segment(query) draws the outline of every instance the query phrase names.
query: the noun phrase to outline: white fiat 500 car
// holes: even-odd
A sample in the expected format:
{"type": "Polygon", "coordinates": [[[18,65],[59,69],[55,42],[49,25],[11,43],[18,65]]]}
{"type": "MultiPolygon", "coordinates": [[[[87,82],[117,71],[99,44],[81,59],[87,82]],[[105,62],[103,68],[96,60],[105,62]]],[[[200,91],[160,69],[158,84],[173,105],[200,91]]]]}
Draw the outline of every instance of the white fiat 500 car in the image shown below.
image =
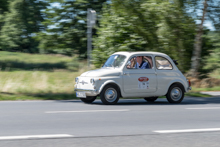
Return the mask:
{"type": "Polygon", "coordinates": [[[116,104],[120,97],[126,98],[129,97],[140,97],[144,99],[149,102],[153,102],[160,96],[166,96],[167,100],[171,103],[179,103],[183,100],[185,92],[191,90],[191,85],[189,80],[187,80],[175,64],[178,64],[174,61],[167,55],[163,53],[155,52],[116,52],[109,57],[103,66],[99,69],[88,71],[82,74],[75,79],[76,84],[75,85],[76,96],[80,98],[83,102],[87,103],[91,103],[95,100],[97,96],[100,96],[101,101],[105,104],[116,104]]]}

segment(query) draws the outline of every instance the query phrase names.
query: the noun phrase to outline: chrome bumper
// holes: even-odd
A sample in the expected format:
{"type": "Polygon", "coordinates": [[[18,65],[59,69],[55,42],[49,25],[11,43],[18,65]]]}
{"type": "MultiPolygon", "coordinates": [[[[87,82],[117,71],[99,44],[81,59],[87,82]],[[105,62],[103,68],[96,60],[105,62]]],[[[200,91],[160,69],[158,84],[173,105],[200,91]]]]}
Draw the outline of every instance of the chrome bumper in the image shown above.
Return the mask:
{"type": "Polygon", "coordinates": [[[187,88],[188,91],[193,89],[190,87],[187,88]]]}
{"type": "Polygon", "coordinates": [[[78,92],[76,91],[81,91],[86,93],[86,96],[96,96],[100,93],[98,93],[98,90],[94,89],[84,89],[74,88],[74,91],[78,92]]]}

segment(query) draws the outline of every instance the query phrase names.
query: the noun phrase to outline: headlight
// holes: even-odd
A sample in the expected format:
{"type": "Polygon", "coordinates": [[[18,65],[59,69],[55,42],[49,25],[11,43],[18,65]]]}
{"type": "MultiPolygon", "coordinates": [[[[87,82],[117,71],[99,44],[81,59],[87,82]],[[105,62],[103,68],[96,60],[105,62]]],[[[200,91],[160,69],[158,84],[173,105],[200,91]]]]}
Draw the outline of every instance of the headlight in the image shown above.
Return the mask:
{"type": "Polygon", "coordinates": [[[79,80],[78,76],[76,79],[75,77],[75,83],[78,84],[79,80]]]}
{"type": "Polygon", "coordinates": [[[94,85],[95,84],[95,80],[94,79],[90,79],[90,83],[94,85]]]}

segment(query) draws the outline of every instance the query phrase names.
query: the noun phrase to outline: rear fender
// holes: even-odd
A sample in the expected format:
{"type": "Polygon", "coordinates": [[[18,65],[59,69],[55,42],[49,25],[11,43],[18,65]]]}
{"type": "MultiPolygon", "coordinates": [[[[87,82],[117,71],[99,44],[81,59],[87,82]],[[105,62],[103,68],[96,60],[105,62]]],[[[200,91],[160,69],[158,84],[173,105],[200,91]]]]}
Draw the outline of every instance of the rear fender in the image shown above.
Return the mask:
{"type": "Polygon", "coordinates": [[[188,91],[187,90],[187,84],[186,86],[187,83],[181,80],[175,80],[171,81],[168,85],[167,90],[166,88],[166,93],[167,93],[171,85],[175,84],[179,84],[182,85],[183,89],[184,87],[184,92],[188,91]]]}

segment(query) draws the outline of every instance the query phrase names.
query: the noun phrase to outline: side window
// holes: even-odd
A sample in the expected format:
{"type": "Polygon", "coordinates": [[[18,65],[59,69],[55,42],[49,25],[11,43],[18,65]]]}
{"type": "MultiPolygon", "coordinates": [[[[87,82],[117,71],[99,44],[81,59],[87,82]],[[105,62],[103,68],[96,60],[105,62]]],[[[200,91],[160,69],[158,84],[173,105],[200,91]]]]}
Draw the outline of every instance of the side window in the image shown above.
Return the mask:
{"type": "Polygon", "coordinates": [[[150,56],[135,56],[131,58],[126,65],[127,67],[127,69],[151,69],[153,66],[152,57],[150,56]]]}
{"type": "Polygon", "coordinates": [[[157,56],[155,57],[156,65],[157,69],[170,69],[168,70],[172,69],[173,69],[173,68],[170,62],[168,61],[170,60],[165,59],[167,58],[157,56]]]}

